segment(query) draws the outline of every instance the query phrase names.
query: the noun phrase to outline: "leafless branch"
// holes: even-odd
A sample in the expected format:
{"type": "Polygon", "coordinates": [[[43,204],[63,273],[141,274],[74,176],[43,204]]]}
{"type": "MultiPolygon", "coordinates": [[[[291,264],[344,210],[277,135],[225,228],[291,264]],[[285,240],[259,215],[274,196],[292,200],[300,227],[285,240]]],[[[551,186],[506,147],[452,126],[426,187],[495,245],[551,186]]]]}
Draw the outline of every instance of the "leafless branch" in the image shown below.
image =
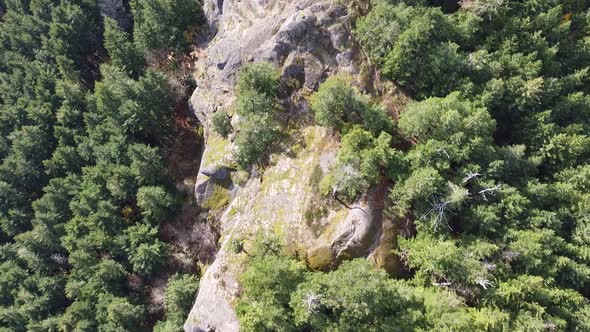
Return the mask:
{"type": "Polygon", "coordinates": [[[476,178],[482,175],[478,172],[472,172],[470,171],[467,175],[467,176],[463,178],[462,182],[463,184],[469,181],[474,178],[476,178]]]}
{"type": "Polygon", "coordinates": [[[490,188],[486,188],[479,191],[478,194],[480,194],[485,201],[487,201],[487,199],[486,195],[495,195],[498,191],[499,193],[501,185],[497,184],[496,186],[490,188]]]}
{"type": "Polygon", "coordinates": [[[439,148],[437,151],[437,153],[441,154],[444,153],[449,160],[450,158],[450,156],[449,155],[444,148],[439,148]]]}
{"type": "Polygon", "coordinates": [[[494,283],[491,281],[487,279],[480,276],[478,276],[475,281],[476,281],[476,283],[485,289],[486,289],[489,287],[494,287],[494,283]]]}
{"type": "Polygon", "coordinates": [[[446,222],[446,211],[448,206],[450,202],[442,201],[432,202],[431,207],[426,213],[422,215],[420,219],[424,220],[428,218],[433,218],[432,223],[435,230],[442,224],[446,225],[451,230],[450,226],[446,222]]]}
{"type": "Polygon", "coordinates": [[[309,292],[306,296],[304,300],[304,305],[306,306],[308,313],[314,313],[320,305],[320,303],[321,295],[311,292],[309,292]]]}

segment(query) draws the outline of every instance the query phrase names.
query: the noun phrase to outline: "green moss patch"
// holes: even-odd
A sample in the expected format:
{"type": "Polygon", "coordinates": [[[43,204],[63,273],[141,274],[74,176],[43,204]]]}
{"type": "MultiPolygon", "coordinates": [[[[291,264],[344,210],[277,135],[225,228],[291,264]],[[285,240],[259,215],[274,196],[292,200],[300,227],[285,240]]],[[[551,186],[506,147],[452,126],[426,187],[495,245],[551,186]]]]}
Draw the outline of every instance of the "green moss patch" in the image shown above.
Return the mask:
{"type": "Polygon", "coordinates": [[[230,195],[226,189],[219,185],[215,185],[214,191],[210,197],[203,203],[203,207],[210,210],[217,210],[223,208],[228,205],[231,199],[230,195]]]}

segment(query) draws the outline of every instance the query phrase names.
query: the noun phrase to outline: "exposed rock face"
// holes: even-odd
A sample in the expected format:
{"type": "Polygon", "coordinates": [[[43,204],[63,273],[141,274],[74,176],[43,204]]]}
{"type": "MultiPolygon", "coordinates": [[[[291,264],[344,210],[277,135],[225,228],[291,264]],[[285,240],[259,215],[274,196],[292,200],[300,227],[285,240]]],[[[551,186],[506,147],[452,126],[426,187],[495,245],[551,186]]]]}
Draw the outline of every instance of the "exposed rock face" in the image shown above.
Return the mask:
{"type": "Polygon", "coordinates": [[[332,221],[336,224],[332,231],[324,232],[312,245],[308,250],[306,255],[308,264],[312,269],[319,270],[326,270],[337,266],[344,260],[353,258],[366,256],[374,250],[382,234],[382,219],[384,186],[379,186],[372,189],[364,200],[352,206],[346,217],[343,221],[338,220],[332,221]]]}
{"type": "Polygon", "coordinates": [[[208,115],[231,104],[234,100],[233,89],[237,72],[243,63],[259,61],[269,61],[279,68],[284,68],[285,72],[304,79],[305,86],[311,89],[316,88],[320,80],[331,71],[341,70],[356,74],[358,69],[354,60],[356,49],[351,40],[348,17],[345,7],[330,0],[249,0],[235,1],[207,0],[204,4],[205,13],[216,34],[203,51],[197,65],[196,78],[197,86],[191,98],[191,104],[196,115],[202,123],[208,124],[208,115]]]}
{"type": "Polygon", "coordinates": [[[228,170],[225,166],[210,165],[209,168],[205,168],[201,167],[199,172],[200,176],[200,181],[196,183],[195,188],[195,196],[197,203],[201,204],[205,202],[207,198],[213,194],[216,184],[222,183],[230,181],[230,175],[228,170]]]}
{"type": "Polygon", "coordinates": [[[351,209],[336,203],[318,223],[320,230],[319,236],[306,219],[305,212],[321,203],[311,184],[314,168],[326,172],[334,161],[338,144],[324,128],[313,126],[302,129],[303,148],[273,155],[271,165],[260,174],[253,170],[249,180],[238,183],[234,172],[225,168],[231,159],[232,139],[223,139],[208,130],[210,115],[217,110],[228,110],[235,100],[234,86],[239,68],[246,62],[269,61],[281,72],[283,81],[295,84],[288,108],[288,112],[307,112],[307,105],[303,96],[316,89],[327,76],[341,71],[358,78],[360,69],[357,48],[351,37],[349,15],[343,1],[321,0],[205,0],[204,9],[215,36],[198,53],[196,76],[197,86],[191,98],[190,106],[205,128],[207,142],[195,188],[197,200],[203,203],[211,194],[215,181],[233,181],[231,188],[232,200],[220,219],[221,236],[220,249],[215,260],[202,277],[198,296],[184,327],[186,332],[203,331],[239,331],[239,323],[234,308],[240,290],[238,277],[243,269],[244,256],[231,250],[234,240],[252,239],[258,231],[271,231],[282,236],[289,250],[305,258],[312,268],[326,269],[347,258],[368,256],[381,238],[383,198],[378,187],[351,209]]]}

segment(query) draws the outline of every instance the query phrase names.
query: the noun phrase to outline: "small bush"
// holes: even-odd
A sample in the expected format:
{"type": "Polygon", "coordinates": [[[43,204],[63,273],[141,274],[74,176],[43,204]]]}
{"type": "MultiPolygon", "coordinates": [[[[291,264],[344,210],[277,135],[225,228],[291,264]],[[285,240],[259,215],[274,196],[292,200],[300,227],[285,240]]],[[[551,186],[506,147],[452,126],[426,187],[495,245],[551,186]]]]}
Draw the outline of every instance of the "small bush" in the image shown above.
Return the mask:
{"type": "Polygon", "coordinates": [[[345,122],[359,122],[358,113],[359,101],[356,97],[356,93],[348,79],[342,76],[334,76],[329,78],[322,84],[317,92],[313,94],[310,100],[311,108],[314,113],[316,121],[320,125],[337,129],[341,129],[345,122]]]}
{"type": "Polygon", "coordinates": [[[251,115],[248,120],[243,123],[240,131],[235,140],[236,150],[234,154],[234,158],[239,168],[246,169],[258,160],[268,150],[269,146],[279,138],[281,129],[279,124],[270,114],[264,114],[260,115],[251,115]]]}
{"type": "Polygon", "coordinates": [[[237,94],[242,95],[247,92],[255,92],[259,94],[263,94],[270,97],[276,96],[279,84],[279,75],[269,63],[265,62],[256,63],[247,65],[241,69],[238,79],[237,86],[237,94]]]}
{"type": "Polygon", "coordinates": [[[164,321],[159,321],[154,328],[154,331],[159,332],[169,332],[182,330],[182,326],[186,317],[190,310],[199,286],[199,279],[196,275],[180,274],[176,273],[169,279],[165,294],[166,295],[165,302],[166,313],[164,321]]]}
{"type": "Polygon", "coordinates": [[[360,127],[356,127],[343,136],[341,146],[338,152],[337,161],[336,165],[320,184],[320,189],[323,195],[330,195],[335,192],[339,197],[347,201],[352,201],[365,191],[372,185],[377,184],[383,176],[385,172],[391,172],[398,168],[400,163],[398,153],[390,147],[392,137],[386,133],[382,133],[376,138],[360,127]]]}
{"type": "Polygon", "coordinates": [[[213,114],[212,119],[212,124],[213,130],[223,137],[227,137],[233,130],[230,120],[225,111],[218,111],[213,114]]]}
{"type": "Polygon", "coordinates": [[[279,137],[281,130],[281,126],[276,116],[276,104],[275,100],[278,88],[279,77],[270,64],[266,63],[256,63],[245,67],[241,70],[237,85],[237,91],[236,112],[243,117],[235,142],[236,149],[233,156],[240,169],[246,169],[261,158],[268,149],[279,137]]]}
{"type": "Polygon", "coordinates": [[[252,90],[247,90],[247,91],[240,93],[236,102],[236,112],[241,116],[248,116],[254,114],[271,114],[275,112],[275,103],[272,97],[265,94],[262,94],[252,90]]]}
{"type": "Polygon", "coordinates": [[[393,121],[384,108],[379,105],[370,105],[368,98],[362,95],[354,89],[348,78],[341,76],[334,76],[329,78],[322,84],[317,92],[310,99],[311,107],[317,123],[323,126],[341,130],[345,129],[355,124],[363,124],[365,128],[375,136],[377,136],[383,131],[390,133],[393,131],[393,121]]]}

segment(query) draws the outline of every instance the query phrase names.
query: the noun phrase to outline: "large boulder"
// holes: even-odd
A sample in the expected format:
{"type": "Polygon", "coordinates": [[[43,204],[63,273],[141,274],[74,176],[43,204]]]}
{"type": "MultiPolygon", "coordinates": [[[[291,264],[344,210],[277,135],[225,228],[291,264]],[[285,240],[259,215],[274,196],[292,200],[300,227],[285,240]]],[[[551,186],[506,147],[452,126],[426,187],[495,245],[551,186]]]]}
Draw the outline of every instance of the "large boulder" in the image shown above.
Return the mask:
{"type": "Polygon", "coordinates": [[[202,204],[208,200],[213,194],[216,186],[222,186],[229,190],[233,190],[233,183],[231,183],[230,172],[226,167],[212,165],[208,168],[201,168],[195,186],[195,196],[197,204],[202,204]]]}
{"type": "Polygon", "coordinates": [[[307,250],[306,259],[310,268],[317,270],[328,270],[336,267],[344,260],[360,257],[365,257],[371,253],[378,245],[381,239],[382,233],[382,220],[384,200],[383,195],[385,188],[382,184],[372,189],[364,200],[350,207],[350,209],[346,208],[340,213],[336,213],[334,218],[329,222],[331,226],[326,229],[319,238],[315,240],[311,247],[307,250]],[[346,215],[345,219],[341,218],[346,215]]]}

